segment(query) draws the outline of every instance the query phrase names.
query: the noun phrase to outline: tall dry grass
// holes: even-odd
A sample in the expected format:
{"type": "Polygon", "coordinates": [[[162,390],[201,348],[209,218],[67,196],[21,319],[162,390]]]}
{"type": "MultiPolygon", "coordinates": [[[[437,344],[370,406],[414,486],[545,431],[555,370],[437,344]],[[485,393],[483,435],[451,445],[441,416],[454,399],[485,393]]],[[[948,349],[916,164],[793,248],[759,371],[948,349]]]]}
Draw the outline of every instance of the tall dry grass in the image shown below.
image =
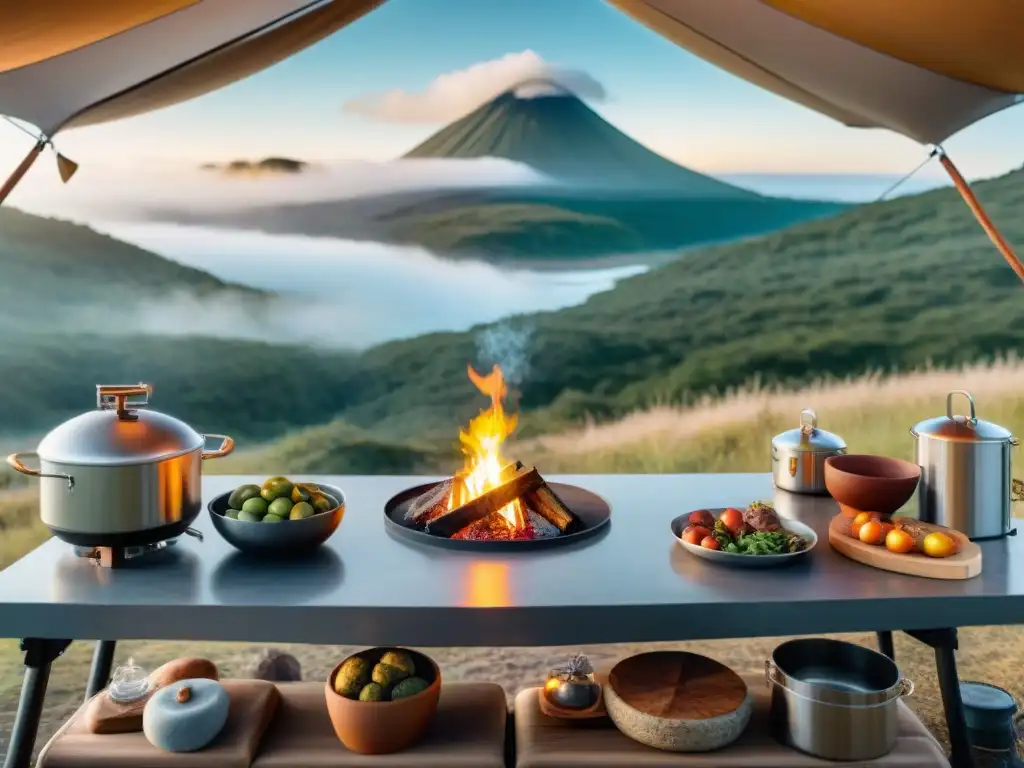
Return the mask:
{"type": "MultiPolygon", "coordinates": [[[[1010,358],[951,370],[926,369],[904,374],[887,375],[879,373],[841,382],[823,381],[792,391],[762,388],[739,390],[682,407],[661,406],[632,414],[617,422],[591,425],[565,433],[540,437],[526,444],[549,467],[572,472],[688,472],[766,471],[772,436],[797,426],[801,409],[811,407],[818,413],[819,427],[843,435],[852,451],[911,457],[914,444],[908,429],[920,420],[945,414],[947,392],[967,389],[976,401],[978,416],[1024,435],[1024,359],[1010,358]]],[[[955,412],[965,412],[969,404],[964,398],[954,400],[955,412]]]]}

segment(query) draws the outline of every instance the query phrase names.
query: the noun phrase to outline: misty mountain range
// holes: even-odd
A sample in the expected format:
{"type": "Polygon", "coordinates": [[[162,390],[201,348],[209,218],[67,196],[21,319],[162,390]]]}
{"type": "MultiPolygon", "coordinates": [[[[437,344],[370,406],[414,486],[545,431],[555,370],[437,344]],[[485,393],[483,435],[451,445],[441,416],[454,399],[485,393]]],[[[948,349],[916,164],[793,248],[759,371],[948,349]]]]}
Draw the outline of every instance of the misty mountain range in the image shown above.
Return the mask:
{"type": "Polygon", "coordinates": [[[844,204],[763,196],[683,167],[646,148],[600,117],[578,97],[565,91],[550,91],[524,98],[518,85],[435,133],[404,156],[408,159],[465,159],[496,158],[522,163],[551,181],[547,184],[408,191],[328,201],[255,205],[230,211],[168,207],[147,211],[148,218],[179,223],[225,226],[285,234],[298,234],[421,246],[443,255],[492,259],[540,260],[656,251],[758,234],[843,210],[844,204]]]}

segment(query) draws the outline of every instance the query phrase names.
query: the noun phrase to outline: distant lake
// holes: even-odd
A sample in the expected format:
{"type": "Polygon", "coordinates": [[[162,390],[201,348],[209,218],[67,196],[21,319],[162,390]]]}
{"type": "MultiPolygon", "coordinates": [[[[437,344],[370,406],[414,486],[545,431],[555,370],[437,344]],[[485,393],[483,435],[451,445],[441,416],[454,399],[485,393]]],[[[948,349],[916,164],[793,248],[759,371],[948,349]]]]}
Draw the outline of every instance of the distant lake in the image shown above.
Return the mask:
{"type": "MultiPolygon", "coordinates": [[[[287,294],[262,333],[242,332],[242,336],[269,336],[276,341],[316,340],[335,346],[360,347],[435,331],[461,330],[517,314],[554,310],[584,302],[592,294],[612,288],[617,280],[646,271],[644,264],[582,269],[555,268],[542,270],[519,267],[505,269],[476,261],[455,261],[439,258],[420,248],[341,240],[167,224],[91,222],[93,228],[183,264],[206,271],[223,280],[287,294]]],[[[188,326],[192,332],[204,332],[198,317],[188,326]]],[[[150,330],[159,330],[160,323],[154,316],[150,330]]],[[[224,322],[211,316],[211,325],[224,322]]]]}

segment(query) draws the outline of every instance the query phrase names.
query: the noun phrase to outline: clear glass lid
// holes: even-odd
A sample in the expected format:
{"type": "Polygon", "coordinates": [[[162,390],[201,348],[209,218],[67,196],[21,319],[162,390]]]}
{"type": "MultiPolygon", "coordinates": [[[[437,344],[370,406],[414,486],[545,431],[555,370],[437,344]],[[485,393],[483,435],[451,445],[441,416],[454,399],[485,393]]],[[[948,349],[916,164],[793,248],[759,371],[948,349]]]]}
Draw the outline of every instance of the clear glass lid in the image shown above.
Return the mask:
{"type": "Polygon", "coordinates": [[[127,664],[117,667],[113,674],[112,681],[107,692],[114,701],[124,703],[136,701],[145,696],[151,688],[151,683],[147,672],[139,666],[130,658],[127,664]]]}

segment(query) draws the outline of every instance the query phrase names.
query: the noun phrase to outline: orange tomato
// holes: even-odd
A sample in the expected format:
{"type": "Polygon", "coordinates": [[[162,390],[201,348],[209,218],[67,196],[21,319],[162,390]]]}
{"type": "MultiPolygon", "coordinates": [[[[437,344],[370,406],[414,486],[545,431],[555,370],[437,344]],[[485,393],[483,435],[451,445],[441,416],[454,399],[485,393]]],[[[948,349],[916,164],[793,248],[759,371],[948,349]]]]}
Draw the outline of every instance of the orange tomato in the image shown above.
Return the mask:
{"type": "Polygon", "coordinates": [[[702,547],[714,550],[720,550],[720,545],[717,539],[712,536],[707,536],[701,540],[700,545],[702,547]]]}
{"type": "Polygon", "coordinates": [[[872,545],[882,545],[885,535],[885,533],[881,523],[876,520],[871,520],[861,525],[858,533],[858,537],[862,542],[872,545]]]}
{"type": "Polygon", "coordinates": [[[925,555],[936,558],[941,558],[948,557],[956,553],[957,549],[957,542],[950,536],[942,532],[936,531],[926,535],[923,540],[922,545],[922,549],[925,555]]]}
{"type": "Polygon", "coordinates": [[[742,512],[738,509],[734,508],[727,508],[720,514],[719,519],[734,536],[738,535],[744,525],[742,512]]]}
{"type": "Polygon", "coordinates": [[[885,536],[887,536],[889,531],[894,530],[895,526],[892,522],[879,521],[883,532],[882,536],[884,541],[885,536]]]}
{"type": "Polygon", "coordinates": [[[886,548],[891,552],[899,554],[904,554],[913,551],[915,544],[914,537],[902,529],[895,528],[886,534],[885,541],[886,548]]]}
{"type": "Polygon", "coordinates": [[[859,533],[861,528],[863,524],[851,521],[849,527],[848,534],[853,538],[859,538],[859,533]]]}
{"type": "Polygon", "coordinates": [[[868,522],[879,519],[877,513],[867,512],[858,512],[853,518],[853,523],[861,526],[868,522]]]}
{"type": "Polygon", "coordinates": [[[686,542],[693,545],[700,545],[703,539],[711,535],[711,531],[701,526],[689,526],[683,531],[682,539],[686,542]]]}

